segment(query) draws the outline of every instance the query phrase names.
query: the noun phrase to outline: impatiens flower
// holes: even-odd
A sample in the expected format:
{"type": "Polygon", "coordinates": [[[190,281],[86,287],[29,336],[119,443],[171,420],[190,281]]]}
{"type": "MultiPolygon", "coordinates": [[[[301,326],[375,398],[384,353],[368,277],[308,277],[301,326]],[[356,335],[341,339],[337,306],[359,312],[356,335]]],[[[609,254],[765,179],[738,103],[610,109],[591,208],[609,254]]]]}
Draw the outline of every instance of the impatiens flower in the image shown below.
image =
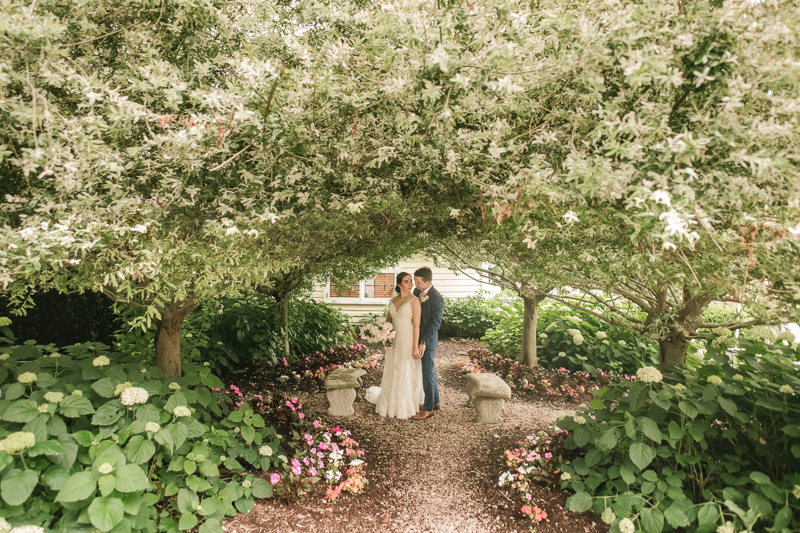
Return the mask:
{"type": "Polygon", "coordinates": [[[723,381],[720,377],[715,375],[712,375],[708,377],[708,382],[714,385],[719,385],[723,383],[723,381]]]}
{"type": "Polygon", "coordinates": [[[45,400],[52,403],[59,403],[63,400],[64,396],[64,394],[60,392],[49,392],[44,395],[45,400]]]}
{"type": "Polygon", "coordinates": [[[275,473],[271,475],[270,479],[270,483],[273,485],[274,485],[281,481],[281,478],[279,474],[275,473]]]}
{"type": "Polygon", "coordinates": [[[25,384],[34,383],[37,379],[37,374],[30,372],[25,372],[20,374],[17,379],[19,383],[25,384]]]}
{"type": "Polygon", "coordinates": [[[110,364],[110,359],[106,356],[98,356],[92,361],[93,366],[97,367],[101,367],[106,366],[110,364]]]}
{"type": "Polygon", "coordinates": [[[160,424],[159,424],[155,422],[147,422],[145,426],[145,431],[149,432],[154,433],[158,432],[160,429],[160,424]]]}
{"type": "Polygon", "coordinates": [[[663,377],[659,370],[651,366],[647,366],[640,368],[637,372],[637,379],[643,382],[648,383],[657,383],[662,381],[663,377]]]}
{"type": "Polygon", "coordinates": [[[624,518],[619,522],[618,527],[621,533],[635,533],[636,528],[633,522],[628,518],[624,518]]]}
{"type": "Polygon", "coordinates": [[[104,463],[98,467],[98,472],[105,475],[111,473],[113,470],[113,466],[108,463],[104,463]]]}
{"type": "Polygon", "coordinates": [[[139,387],[129,387],[122,392],[120,396],[120,402],[127,407],[135,404],[142,404],[146,403],[149,397],[148,391],[139,387]]]}
{"type": "Polygon", "coordinates": [[[191,416],[191,411],[188,407],[184,406],[176,406],[173,411],[174,416],[177,417],[187,417],[191,416]]]}
{"type": "Polygon", "coordinates": [[[259,454],[266,457],[270,457],[273,455],[273,451],[271,447],[266,445],[259,447],[259,454]]]}
{"type": "Polygon", "coordinates": [[[523,506],[520,511],[526,515],[530,515],[533,511],[532,507],[530,506],[523,506]]]}

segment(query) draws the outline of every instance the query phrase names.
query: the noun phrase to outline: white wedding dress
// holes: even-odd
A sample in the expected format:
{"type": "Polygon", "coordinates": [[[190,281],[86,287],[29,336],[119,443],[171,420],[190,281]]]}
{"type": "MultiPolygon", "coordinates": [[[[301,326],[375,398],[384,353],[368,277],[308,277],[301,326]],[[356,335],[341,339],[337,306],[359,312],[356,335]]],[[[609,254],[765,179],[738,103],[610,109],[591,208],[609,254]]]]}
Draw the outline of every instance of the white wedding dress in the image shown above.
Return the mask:
{"type": "Polygon", "coordinates": [[[422,364],[420,359],[413,359],[412,355],[413,345],[413,331],[411,299],[396,309],[393,300],[389,305],[389,311],[396,334],[393,345],[386,350],[380,392],[377,398],[376,411],[381,416],[403,419],[407,419],[417,414],[419,404],[423,403],[424,397],[422,382],[422,364]]]}

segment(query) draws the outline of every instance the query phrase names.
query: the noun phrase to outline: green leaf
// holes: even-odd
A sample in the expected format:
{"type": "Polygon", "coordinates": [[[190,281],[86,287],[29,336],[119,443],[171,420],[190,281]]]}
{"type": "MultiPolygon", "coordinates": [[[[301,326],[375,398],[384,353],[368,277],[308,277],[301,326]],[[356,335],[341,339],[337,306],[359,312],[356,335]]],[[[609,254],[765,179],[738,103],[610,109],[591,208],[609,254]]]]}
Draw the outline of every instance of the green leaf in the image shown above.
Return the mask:
{"type": "Polygon", "coordinates": [[[791,452],[795,458],[800,458],[800,444],[796,444],[791,446],[791,452]]]}
{"type": "Polygon", "coordinates": [[[197,516],[193,513],[182,513],[179,522],[179,529],[184,530],[188,530],[192,529],[197,525],[198,521],[197,516]]]}
{"type": "Polygon", "coordinates": [[[777,532],[783,530],[789,526],[793,519],[793,514],[790,507],[787,505],[780,509],[775,515],[773,526],[773,530],[777,532]]]}
{"type": "Polygon", "coordinates": [[[165,410],[172,413],[177,406],[188,406],[185,396],[180,392],[175,392],[169,399],[164,407],[165,410]]]}
{"type": "Polygon", "coordinates": [[[52,490],[57,491],[61,489],[69,478],[70,474],[69,470],[59,466],[53,465],[44,472],[42,473],[41,480],[42,484],[43,484],[52,490]]]}
{"type": "Polygon", "coordinates": [[[626,434],[629,439],[635,439],[637,434],[634,418],[630,417],[626,422],[625,426],[626,434]]]}
{"type": "Polygon", "coordinates": [[[252,443],[255,436],[255,429],[250,426],[246,425],[241,428],[241,435],[242,437],[248,445],[252,443]]]}
{"type": "Polygon", "coordinates": [[[663,529],[664,519],[664,515],[659,509],[647,507],[642,510],[640,516],[640,522],[644,528],[649,533],[661,533],[663,529]]]}
{"type": "Polygon", "coordinates": [[[567,498],[566,505],[567,509],[577,512],[583,512],[590,509],[593,501],[591,496],[585,492],[579,492],[567,498]]]}
{"type": "Polygon", "coordinates": [[[97,485],[90,471],[82,471],[71,476],[67,481],[56,497],[56,501],[65,502],[76,502],[86,499],[95,494],[97,485]]]}
{"type": "Polygon", "coordinates": [[[582,427],[580,427],[574,430],[573,437],[577,446],[582,447],[586,445],[590,441],[591,435],[590,431],[582,427]]]}
{"type": "Polygon", "coordinates": [[[656,444],[660,444],[663,438],[663,436],[656,422],[651,419],[646,417],[639,418],[644,435],[653,440],[656,444]]]}
{"type": "Polygon", "coordinates": [[[63,418],[57,415],[54,415],[47,421],[46,425],[47,431],[49,435],[56,437],[67,433],[67,428],[63,418]]]}
{"type": "Polygon", "coordinates": [[[265,480],[260,478],[254,478],[252,481],[251,491],[252,496],[256,498],[269,498],[273,496],[273,490],[271,484],[265,480]]]}
{"type": "Polygon", "coordinates": [[[620,466],[620,474],[623,481],[628,485],[633,484],[636,480],[636,476],[632,470],[626,466],[620,466]]]}
{"type": "Polygon", "coordinates": [[[5,502],[11,506],[16,506],[21,505],[26,502],[39,482],[39,475],[37,471],[31,469],[26,470],[13,469],[4,474],[0,488],[0,494],[5,502]]]}
{"type": "Polygon", "coordinates": [[[674,504],[668,507],[664,513],[664,517],[669,525],[675,528],[684,528],[689,525],[689,520],[687,516],[677,505],[674,504]]]}
{"type": "MultiPolygon", "coordinates": [[[[176,449],[180,447],[185,441],[188,435],[188,431],[185,425],[181,422],[177,422],[168,428],[169,433],[172,435],[172,440],[176,449]]],[[[160,433],[164,432],[164,430],[157,432],[160,433]]]]}
{"type": "Polygon", "coordinates": [[[753,481],[759,484],[767,484],[772,483],[772,479],[768,476],[760,472],[756,471],[752,471],[749,476],[753,481]]]}
{"type": "Polygon", "coordinates": [[[715,530],[719,516],[719,509],[717,505],[709,503],[702,504],[698,512],[698,521],[700,526],[708,527],[713,526],[715,530]]]}
{"type": "Polygon", "coordinates": [[[601,449],[606,452],[608,452],[612,450],[618,441],[619,437],[619,432],[616,428],[612,428],[603,432],[597,440],[596,445],[601,449]]]}
{"type": "Polygon", "coordinates": [[[650,464],[655,457],[655,452],[652,447],[640,442],[638,442],[631,445],[629,453],[631,459],[636,466],[643,470],[650,464]]]}
{"type": "Polygon", "coordinates": [[[787,435],[793,437],[800,438],[800,425],[793,425],[789,424],[780,429],[787,435]]]}
{"type": "Polygon", "coordinates": [[[241,513],[245,514],[249,514],[253,510],[255,503],[253,497],[242,497],[235,502],[235,506],[237,510],[241,513]]]}
{"type": "Polygon", "coordinates": [[[37,408],[37,404],[34,400],[25,399],[16,401],[6,410],[2,417],[4,421],[9,422],[29,423],[40,414],[37,408]]]}
{"type": "Polygon", "coordinates": [[[668,427],[670,438],[674,440],[679,440],[683,438],[686,432],[674,421],[670,421],[668,427]]]}
{"type": "Polygon", "coordinates": [[[9,401],[17,399],[24,395],[26,391],[26,387],[20,383],[14,383],[9,385],[3,396],[4,399],[9,401]]]}
{"type": "Polygon", "coordinates": [[[78,444],[72,435],[69,434],[59,435],[58,439],[65,451],[54,457],[50,458],[51,461],[65,469],[70,469],[74,463],[76,459],[78,451],[78,444]]]}
{"type": "Polygon", "coordinates": [[[680,410],[686,414],[689,417],[693,419],[697,416],[698,412],[697,408],[691,403],[684,401],[680,401],[679,406],[680,410]]]}
{"type": "Polygon", "coordinates": [[[188,474],[193,474],[197,469],[197,465],[195,461],[190,460],[186,460],[183,464],[184,471],[188,474]]]}
{"type": "Polygon", "coordinates": [[[166,448],[170,455],[172,455],[174,451],[175,447],[172,436],[171,432],[164,430],[162,430],[155,433],[154,438],[157,442],[166,448]]]}
{"type": "Polygon", "coordinates": [[[141,494],[134,493],[130,493],[124,495],[123,499],[124,507],[126,514],[132,515],[136,515],[139,511],[143,499],[141,494]]]}
{"type": "Polygon", "coordinates": [[[63,445],[59,441],[53,440],[46,440],[48,441],[38,442],[27,452],[32,457],[43,455],[56,455],[65,451],[63,445]]]}
{"type": "Polygon", "coordinates": [[[94,382],[91,386],[92,389],[96,391],[99,396],[106,398],[115,398],[114,392],[118,383],[116,383],[107,377],[94,382]]]}
{"type": "Polygon", "coordinates": [[[219,520],[207,520],[202,524],[201,524],[199,529],[199,533],[223,533],[224,531],[219,520]]]}
{"type": "Polygon", "coordinates": [[[133,464],[128,464],[119,468],[115,473],[117,479],[116,490],[123,493],[136,492],[147,490],[149,484],[145,473],[139,465],[133,464]]]}
{"type": "Polygon", "coordinates": [[[121,404],[117,401],[113,401],[104,404],[98,409],[92,419],[92,424],[94,425],[103,426],[115,423],[123,415],[123,411],[120,408],[121,404]]]}
{"type": "Polygon", "coordinates": [[[112,475],[104,475],[99,478],[98,483],[98,487],[102,496],[105,497],[110,495],[114,490],[116,486],[116,478],[112,475]]]}
{"type": "Polygon", "coordinates": [[[728,399],[721,396],[717,398],[717,399],[721,407],[731,416],[735,415],[738,410],[738,408],[735,402],[729,399],[728,399]]]}
{"type": "Polygon", "coordinates": [[[149,461],[155,453],[156,449],[154,444],[149,440],[140,435],[136,435],[130,439],[125,449],[127,453],[127,459],[130,463],[139,464],[149,461]]]}
{"type": "Polygon", "coordinates": [[[204,492],[211,488],[211,484],[206,480],[194,475],[189,475],[186,479],[186,485],[192,490],[196,492],[204,492]]]}
{"type": "Polygon", "coordinates": [[[631,412],[637,411],[646,403],[649,396],[650,388],[636,384],[633,384],[630,389],[628,398],[631,408],[631,412]]]}
{"type": "Polygon", "coordinates": [[[61,415],[70,418],[76,418],[96,412],[91,403],[87,398],[70,395],[63,399],[60,405],[59,411],[61,415]]]}
{"type": "Polygon", "coordinates": [[[220,476],[219,470],[216,464],[209,460],[204,460],[199,466],[200,471],[205,477],[210,478],[216,478],[220,476]]]}
{"type": "Polygon", "coordinates": [[[183,488],[179,490],[178,497],[178,507],[181,513],[193,513],[198,505],[200,504],[200,500],[195,492],[188,489],[183,488]]]}
{"type": "Polygon", "coordinates": [[[93,500],[88,509],[88,513],[92,524],[102,532],[108,532],[115,526],[120,523],[124,515],[124,505],[121,499],[110,497],[100,497],[93,500]]]}

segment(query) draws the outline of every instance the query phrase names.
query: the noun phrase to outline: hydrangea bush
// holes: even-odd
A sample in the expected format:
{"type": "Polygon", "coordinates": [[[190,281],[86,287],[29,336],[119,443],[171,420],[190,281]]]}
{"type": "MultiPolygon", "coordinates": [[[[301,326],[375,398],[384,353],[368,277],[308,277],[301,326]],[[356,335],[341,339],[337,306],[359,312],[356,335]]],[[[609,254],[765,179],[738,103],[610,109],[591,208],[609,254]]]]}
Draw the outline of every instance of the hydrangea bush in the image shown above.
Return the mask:
{"type": "Polygon", "coordinates": [[[598,397],[574,417],[559,419],[558,426],[571,432],[565,446],[574,456],[563,468],[561,487],[575,492],[566,503],[571,511],[595,510],[611,528],[611,533],[682,531],[731,533],[735,531],[766,531],[784,533],[800,530],[800,368],[793,362],[798,354],[789,346],[740,339],[738,348],[730,352],[733,337],[726,334],[712,339],[701,363],[664,376],[654,366],[639,369],[636,381],[611,383],[597,393],[598,397]]]}
{"type": "Polygon", "coordinates": [[[127,362],[123,354],[108,351],[106,346],[95,343],[76,345],[57,351],[54,347],[31,344],[3,347],[0,356],[0,489],[0,516],[13,526],[33,526],[70,531],[180,531],[198,527],[202,533],[220,532],[223,517],[252,509],[255,498],[272,497],[273,489],[266,480],[241,475],[247,470],[265,470],[281,464],[277,456],[285,454],[281,440],[247,404],[231,412],[228,399],[211,391],[223,385],[205,366],[186,365],[184,377],[165,381],[159,368],[127,362]]]}

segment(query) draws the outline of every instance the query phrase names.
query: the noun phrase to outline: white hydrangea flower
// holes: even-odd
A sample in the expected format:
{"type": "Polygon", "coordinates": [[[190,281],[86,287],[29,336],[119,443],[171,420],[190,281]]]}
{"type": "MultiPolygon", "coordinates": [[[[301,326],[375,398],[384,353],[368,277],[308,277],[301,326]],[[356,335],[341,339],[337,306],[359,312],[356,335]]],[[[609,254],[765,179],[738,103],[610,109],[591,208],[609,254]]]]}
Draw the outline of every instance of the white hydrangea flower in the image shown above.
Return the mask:
{"type": "Polygon", "coordinates": [[[566,357],[567,354],[566,353],[562,351],[563,352],[559,352],[558,357],[566,357]]]}
{"type": "Polygon", "coordinates": [[[181,390],[181,386],[176,382],[171,382],[169,385],[169,389],[174,390],[176,391],[181,390]]]}
{"type": "Polygon", "coordinates": [[[637,372],[637,379],[643,382],[648,383],[657,383],[662,381],[663,376],[659,370],[654,367],[650,366],[646,366],[641,368],[637,372]]]}
{"type": "Polygon", "coordinates": [[[114,470],[112,465],[109,463],[104,463],[98,467],[98,472],[105,475],[105,474],[109,474],[114,470]]]}
{"type": "Polygon", "coordinates": [[[571,474],[567,472],[563,472],[565,473],[562,473],[560,479],[563,481],[569,481],[571,478],[571,474]]]}
{"type": "Polygon", "coordinates": [[[610,344],[608,340],[607,340],[600,341],[603,343],[601,344],[608,345],[610,344]]]}
{"type": "Polygon", "coordinates": [[[578,335],[573,336],[572,340],[575,345],[581,345],[584,340],[584,338],[582,335],[578,334],[578,335]]]}
{"type": "Polygon", "coordinates": [[[565,305],[561,305],[557,310],[559,312],[567,312],[571,311],[571,308],[565,305]]]}
{"type": "Polygon", "coordinates": [[[613,523],[616,518],[616,516],[611,507],[606,507],[601,515],[601,520],[605,523],[609,525],[613,523]]]}
{"type": "Polygon", "coordinates": [[[83,391],[79,389],[77,389],[73,391],[70,394],[75,396],[82,397],[83,395],[83,391]]]}
{"type": "Polygon", "coordinates": [[[10,533],[44,533],[44,529],[42,527],[31,525],[24,526],[20,526],[10,529],[10,533]]]}
{"type": "Polygon", "coordinates": [[[252,482],[249,480],[244,480],[242,483],[242,487],[245,488],[249,488],[252,486],[252,482]]]}
{"type": "Polygon", "coordinates": [[[240,433],[241,429],[239,427],[235,427],[234,429],[234,433],[240,433]]]}
{"type": "Polygon", "coordinates": [[[0,443],[3,450],[10,454],[14,454],[34,446],[36,442],[34,433],[28,432],[16,432],[10,434],[0,443]]]}
{"type": "Polygon", "coordinates": [[[776,341],[787,341],[791,343],[794,342],[795,338],[793,333],[792,332],[787,330],[788,331],[783,331],[778,334],[776,338],[776,341]]]}
{"type": "Polygon", "coordinates": [[[578,416],[575,418],[575,422],[576,422],[579,424],[585,424],[586,422],[586,418],[582,416],[578,416]]]}
{"type": "Polygon", "coordinates": [[[618,343],[621,346],[625,346],[628,344],[623,340],[619,340],[618,343]]]}
{"type": "Polygon", "coordinates": [[[743,377],[741,374],[735,374],[732,379],[736,381],[743,381],[744,378],[743,377]]]}
{"type": "Polygon", "coordinates": [[[548,337],[549,336],[545,333],[541,333],[540,335],[539,333],[539,338],[542,339],[547,339],[548,337]]]}
{"type": "Polygon", "coordinates": [[[574,337],[581,334],[579,330],[572,328],[567,330],[567,334],[574,337]]]}
{"type": "Polygon", "coordinates": [[[119,395],[127,389],[131,387],[132,387],[132,383],[127,381],[119,384],[115,387],[114,396],[118,396],[119,395]]]}
{"type": "Polygon", "coordinates": [[[729,521],[724,524],[719,526],[716,531],[718,533],[735,533],[735,531],[734,526],[732,522],[729,521]]]}
{"type": "Polygon", "coordinates": [[[64,394],[60,392],[54,392],[50,391],[52,392],[47,392],[44,396],[45,400],[52,403],[59,403],[63,400],[64,396],[64,394]]]}
{"type": "Polygon", "coordinates": [[[56,352],[49,355],[50,358],[60,358],[61,356],[61,354],[56,352]]]}
{"type": "Polygon", "coordinates": [[[683,384],[679,383],[674,385],[674,389],[680,391],[685,391],[686,389],[686,388],[683,384]]]}
{"type": "Polygon", "coordinates": [[[223,463],[227,460],[226,456],[222,455],[221,455],[219,459],[220,462],[223,463]]]}
{"type": "Polygon", "coordinates": [[[26,372],[19,375],[17,379],[19,383],[25,384],[34,383],[37,379],[37,375],[32,372],[26,372]]]}
{"type": "Polygon", "coordinates": [[[596,334],[596,337],[601,340],[607,338],[607,334],[606,333],[602,331],[598,331],[596,334]]]}
{"type": "Polygon", "coordinates": [[[288,458],[284,455],[279,455],[278,458],[280,460],[285,464],[288,463],[288,458]]]}
{"type": "Polygon", "coordinates": [[[719,385],[723,383],[723,381],[720,377],[715,375],[712,375],[708,377],[708,382],[714,385],[719,385]]]}
{"type": "Polygon", "coordinates": [[[149,432],[154,433],[158,432],[160,429],[160,424],[159,424],[155,422],[147,422],[145,426],[145,431],[149,432]]]}
{"type": "Polygon", "coordinates": [[[192,413],[191,414],[191,410],[188,407],[184,406],[176,406],[173,412],[174,416],[177,417],[190,417],[192,413]]]}
{"type": "Polygon", "coordinates": [[[793,394],[794,392],[793,388],[790,386],[786,384],[785,384],[780,387],[779,392],[785,394],[793,394]]]}
{"type": "Polygon", "coordinates": [[[635,533],[636,528],[633,522],[628,518],[624,518],[619,522],[618,526],[621,533],[635,533]]]}
{"type": "Polygon", "coordinates": [[[12,530],[12,526],[2,517],[0,517],[0,533],[10,533],[12,530]]]}
{"type": "Polygon", "coordinates": [[[273,451],[271,447],[266,445],[264,445],[259,448],[259,454],[266,457],[271,457],[273,453],[273,451]]]}
{"type": "Polygon", "coordinates": [[[101,367],[106,366],[110,364],[110,359],[106,356],[98,356],[92,361],[93,366],[97,367],[101,367]]]}
{"type": "Polygon", "coordinates": [[[121,393],[120,400],[121,403],[126,406],[130,406],[136,404],[142,404],[146,403],[149,397],[148,391],[139,387],[131,387],[126,389],[121,393]]]}
{"type": "Polygon", "coordinates": [[[545,329],[545,332],[549,332],[548,333],[556,329],[557,327],[557,323],[555,322],[550,323],[545,329]]]}
{"type": "Polygon", "coordinates": [[[38,411],[43,414],[48,412],[48,403],[44,403],[46,404],[39,405],[37,408],[38,411]]]}
{"type": "Polygon", "coordinates": [[[0,353],[0,361],[4,361],[8,359],[9,359],[10,355],[6,353],[2,353],[1,355],[0,353]]]}
{"type": "Polygon", "coordinates": [[[206,367],[210,366],[211,365],[207,362],[203,362],[203,366],[206,367]]]}

